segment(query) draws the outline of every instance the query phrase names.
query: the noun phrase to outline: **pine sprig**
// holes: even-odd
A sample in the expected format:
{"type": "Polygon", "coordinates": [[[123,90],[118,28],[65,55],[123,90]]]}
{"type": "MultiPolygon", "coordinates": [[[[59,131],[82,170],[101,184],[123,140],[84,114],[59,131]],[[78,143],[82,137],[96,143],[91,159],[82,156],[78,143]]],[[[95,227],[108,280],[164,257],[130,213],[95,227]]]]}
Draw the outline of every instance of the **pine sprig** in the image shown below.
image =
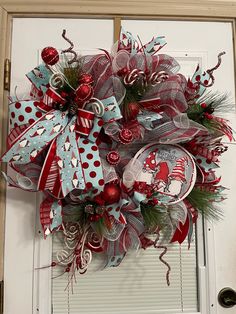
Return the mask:
{"type": "Polygon", "coordinates": [[[207,128],[210,133],[219,136],[227,135],[228,131],[230,132],[229,128],[224,122],[224,121],[215,117],[215,113],[223,112],[232,110],[233,106],[230,102],[228,94],[221,94],[217,92],[215,93],[210,92],[205,95],[201,97],[193,104],[189,105],[187,112],[188,118],[202,125],[207,128]]]}
{"type": "Polygon", "coordinates": [[[164,206],[156,205],[157,206],[141,203],[141,213],[143,217],[145,226],[147,227],[147,229],[153,232],[158,228],[161,229],[167,224],[165,223],[168,216],[168,214],[166,209],[164,206]]]}
{"type": "Polygon", "coordinates": [[[96,233],[100,236],[102,236],[104,234],[106,227],[105,223],[105,219],[103,217],[98,220],[99,221],[93,222],[93,227],[96,233]]]}
{"type": "Polygon", "coordinates": [[[210,133],[214,133],[214,134],[223,136],[224,134],[222,127],[222,123],[216,120],[204,119],[202,121],[202,125],[207,128],[210,132],[210,133]]]}
{"type": "Polygon", "coordinates": [[[200,104],[194,104],[188,107],[187,112],[188,118],[192,120],[201,124],[202,124],[203,117],[204,111],[204,110],[201,106],[200,104]]]}
{"type": "Polygon", "coordinates": [[[139,80],[130,86],[125,85],[126,90],[126,94],[124,99],[121,105],[121,110],[123,114],[124,117],[128,117],[130,116],[129,107],[128,105],[133,102],[138,103],[142,98],[144,94],[148,91],[149,87],[144,84],[143,84],[142,80],[139,80]]]}
{"type": "Polygon", "coordinates": [[[83,226],[87,223],[88,215],[84,210],[84,205],[80,204],[78,205],[72,207],[72,206],[65,207],[63,210],[63,222],[67,223],[70,222],[77,222],[82,226],[83,226]]]}
{"type": "MultiPolygon", "coordinates": [[[[79,204],[75,206],[69,206],[64,208],[63,211],[63,222],[66,223],[71,222],[75,222],[79,223],[82,228],[83,228],[88,225],[89,220],[90,216],[85,210],[86,205],[93,205],[94,207],[98,206],[95,202],[87,201],[86,202],[79,204]]],[[[96,221],[92,221],[91,223],[96,233],[101,236],[102,235],[108,230],[111,228],[110,221],[109,221],[107,216],[105,215],[101,217],[96,221]]]]}
{"type": "Polygon", "coordinates": [[[214,111],[219,112],[231,111],[234,107],[230,98],[229,94],[227,93],[212,92],[208,92],[204,94],[195,102],[199,105],[206,102],[207,106],[211,106],[214,110],[214,111]]]}
{"type": "Polygon", "coordinates": [[[80,70],[79,66],[75,66],[77,67],[70,67],[64,68],[64,74],[70,85],[75,89],[78,87],[79,83],[78,84],[79,76],[79,70],[80,70]]]}
{"type": "Polygon", "coordinates": [[[191,204],[191,205],[199,211],[206,219],[211,221],[214,220],[219,220],[223,218],[223,214],[222,209],[215,204],[220,202],[225,199],[224,198],[221,193],[221,192],[217,190],[215,191],[210,191],[209,189],[205,189],[202,187],[194,187],[193,189],[187,197],[187,199],[191,204]]]}
{"type": "Polygon", "coordinates": [[[202,115],[206,112],[210,113],[217,112],[223,112],[233,110],[234,106],[232,102],[227,93],[223,93],[223,94],[218,92],[212,93],[214,92],[208,92],[196,100],[194,104],[189,104],[189,106],[187,110],[188,117],[193,120],[197,122],[199,122],[203,117],[202,115]],[[206,107],[204,108],[200,105],[205,104],[206,107]]]}
{"type": "Polygon", "coordinates": [[[69,93],[71,92],[71,87],[75,89],[78,88],[79,84],[79,79],[82,73],[82,67],[83,65],[82,58],[80,58],[79,57],[78,62],[70,64],[67,62],[69,61],[67,57],[64,54],[64,59],[62,69],[63,69],[63,73],[65,76],[67,80],[70,85],[66,84],[59,90],[59,92],[62,91],[69,93]]]}

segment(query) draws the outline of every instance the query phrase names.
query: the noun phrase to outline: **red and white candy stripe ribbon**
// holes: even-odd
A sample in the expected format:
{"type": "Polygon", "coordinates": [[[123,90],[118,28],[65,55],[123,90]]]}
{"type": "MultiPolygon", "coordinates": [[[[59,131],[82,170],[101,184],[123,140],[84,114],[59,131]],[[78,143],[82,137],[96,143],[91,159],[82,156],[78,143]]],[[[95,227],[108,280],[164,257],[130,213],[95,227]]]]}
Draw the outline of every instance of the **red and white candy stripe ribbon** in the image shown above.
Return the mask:
{"type": "Polygon", "coordinates": [[[77,121],[76,130],[79,134],[87,136],[89,135],[91,130],[93,127],[93,123],[95,115],[93,112],[85,110],[86,109],[78,109],[77,115],[78,113],[77,121]]]}

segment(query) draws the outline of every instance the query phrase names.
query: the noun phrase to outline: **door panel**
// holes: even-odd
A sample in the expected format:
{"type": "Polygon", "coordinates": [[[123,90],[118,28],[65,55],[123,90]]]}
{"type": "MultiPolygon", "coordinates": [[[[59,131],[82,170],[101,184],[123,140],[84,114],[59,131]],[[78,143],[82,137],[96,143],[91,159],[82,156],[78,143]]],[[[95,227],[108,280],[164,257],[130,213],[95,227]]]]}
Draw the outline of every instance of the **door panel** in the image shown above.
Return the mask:
{"type": "MultiPolygon", "coordinates": [[[[18,99],[28,94],[30,87],[30,83],[24,75],[30,71],[38,64],[39,60],[40,49],[49,46],[53,46],[63,49],[69,45],[60,37],[64,27],[67,31],[68,37],[76,39],[75,45],[78,50],[103,47],[108,50],[113,42],[113,20],[75,19],[26,19],[17,18],[13,20],[12,53],[12,71],[11,94],[14,94],[15,86],[18,99]]],[[[33,288],[36,277],[34,277],[35,231],[37,202],[35,193],[31,193],[23,192],[13,188],[7,188],[7,195],[6,225],[5,246],[5,298],[4,303],[5,305],[4,314],[22,313],[27,314],[31,314],[33,306],[33,288]]],[[[41,300],[45,301],[46,297],[41,300]]]]}
{"type": "MultiPolygon", "coordinates": [[[[226,51],[221,67],[214,73],[215,77],[215,83],[212,90],[230,94],[233,105],[235,104],[235,93],[233,43],[232,27],[231,23],[215,22],[162,21],[124,20],[121,25],[135,35],[138,34],[145,44],[154,34],[163,35],[167,38],[167,44],[162,50],[163,53],[169,53],[166,51],[177,52],[203,54],[207,56],[207,64],[204,65],[203,69],[207,69],[212,67],[216,64],[218,52],[226,51]]],[[[224,287],[231,287],[236,289],[236,249],[233,244],[236,239],[236,234],[234,226],[234,216],[236,180],[236,164],[231,162],[235,159],[235,151],[236,147],[234,143],[229,143],[229,149],[222,159],[220,172],[222,175],[222,184],[230,189],[227,193],[228,199],[222,205],[225,217],[221,222],[213,224],[206,224],[206,243],[207,271],[209,278],[209,303],[210,307],[206,313],[228,314],[235,313],[235,308],[229,309],[224,309],[217,304],[217,293],[224,287]]],[[[234,105],[231,112],[222,114],[232,121],[232,125],[236,130],[236,120],[234,105]]]]}

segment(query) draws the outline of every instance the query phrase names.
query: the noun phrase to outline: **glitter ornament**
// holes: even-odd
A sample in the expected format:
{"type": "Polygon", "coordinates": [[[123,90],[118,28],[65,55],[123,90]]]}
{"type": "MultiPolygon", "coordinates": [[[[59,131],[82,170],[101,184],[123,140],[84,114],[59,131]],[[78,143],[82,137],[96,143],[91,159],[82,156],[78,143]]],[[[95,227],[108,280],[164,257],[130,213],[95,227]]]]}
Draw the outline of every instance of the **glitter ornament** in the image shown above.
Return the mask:
{"type": "Polygon", "coordinates": [[[51,66],[56,64],[59,60],[59,54],[57,50],[53,47],[45,47],[42,51],[41,55],[42,59],[45,63],[45,64],[50,65],[51,65],[51,66]]]}
{"type": "Polygon", "coordinates": [[[93,88],[88,84],[81,84],[76,90],[75,92],[76,96],[75,100],[77,101],[75,102],[83,102],[89,100],[93,95],[93,88]]]}
{"type": "Polygon", "coordinates": [[[124,128],[120,131],[119,135],[119,139],[122,144],[128,144],[132,142],[133,140],[133,135],[132,131],[126,128],[124,128]]]}
{"type": "Polygon", "coordinates": [[[132,120],[136,119],[137,115],[139,114],[140,108],[138,103],[136,102],[130,102],[127,106],[127,115],[126,119],[128,120],[132,120]]]}
{"type": "Polygon", "coordinates": [[[102,216],[98,214],[94,214],[93,217],[93,221],[95,221],[95,222],[99,220],[101,217],[102,216]]]}
{"type": "Polygon", "coordinates": [[[87,204],[89,205],[86,205],[84,210],[85,210],[86,213],[93,214],[94,212],[94,206],[91,204],[87,204]]]}
{"type": "Polygon", "coordinates": [[[120,160],[120,156],[119,152],[115,151],[112,151],[108,153],[106,157],[107,162],[112,165],[116,165],[119,164],[120,160]]]}
{"type": "Polygon", "coordinates": [[[112,204],[118,202],[120,199],[121,191],[120,187],[117,184],[109,183],[105,185],[103,193],[103,199],[105,200],[106,204],[112,204]]]}

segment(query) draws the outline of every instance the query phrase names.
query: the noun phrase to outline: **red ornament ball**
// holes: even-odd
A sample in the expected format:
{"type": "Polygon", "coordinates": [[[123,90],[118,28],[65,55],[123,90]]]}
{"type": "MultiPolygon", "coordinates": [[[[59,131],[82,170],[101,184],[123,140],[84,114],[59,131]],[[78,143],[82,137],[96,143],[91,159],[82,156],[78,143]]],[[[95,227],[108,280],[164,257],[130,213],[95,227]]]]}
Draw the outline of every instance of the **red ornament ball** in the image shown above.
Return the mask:
{"type": "Polygon", "coordinates": [[[115,151],[113,151],[109,152],[106,156],[107,162],[112,165],[117,165],[120,161],[120,156],[119,152],[115,151]]]}
{"type": "Polygon", "coordinates": [[[128,144],[132,142],[133,140],[133,134],[131,130],[124,128],[120,131],[119,135],[119,139],[122,144],[128,144]]]}
{"type": "Polygon", "coordinates": [[[51,66],[56,64],[59,60],[59,54],[57,50],[53,47],[45,47],[42,51],[41,55],[42,59],[47,65],[51,65],[51,66]]]}
{"type": "Polygon", "coordinates": [[[137,115],[139,114],[140,108],[139,104],[136,102],[132,102],[127,105],[127,110],[128,114],[127,119],[132,120],[136,119],[137,115]]]}
{"type": "Polygon", "coordinates": [[[202,103],[201,106],[203,109],[207,108],[207,104],[206,103],[202,103]]]}
{"type": "Polygon", "coordinates": [[[92,75],[87,73],[82,73],[79,78],[79,84],[93,84],[94,81],[92,75]]]}
{"type": "Polygon", "coordinates": [[[120,187],[116,184],[112,183],[109,183],[105,185],[103,192],[103,199],[105,200],[106,204],[112,204],[118,202],[120,199],[121,191],[120,187]]]}
{"type": "Polygon", "coordinates": [[[77,102],[81,102],[89,100],[93,95],[93,88],[88,84],[82,84],[76,89],[75,94],[76,92],[76,100],[77,102]]]}

